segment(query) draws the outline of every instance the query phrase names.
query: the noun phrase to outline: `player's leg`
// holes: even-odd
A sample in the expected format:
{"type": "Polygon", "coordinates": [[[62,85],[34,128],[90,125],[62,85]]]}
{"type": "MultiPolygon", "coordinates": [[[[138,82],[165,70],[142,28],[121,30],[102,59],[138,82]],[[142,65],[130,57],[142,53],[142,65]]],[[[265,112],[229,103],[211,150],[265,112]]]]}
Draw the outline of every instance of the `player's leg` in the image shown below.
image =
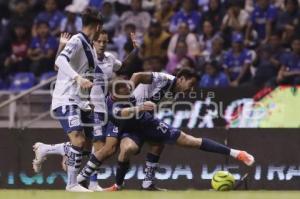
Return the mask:
{"type": "Polygon", "coordinates": [[[64,130],[68,135],[70,141],[70,145],[69,150],[66,151],[66,157],[67,157],[66,161],[67,173],[67,184],[66,189],[67,191],[84,192],[89,192],[89,190],[79,185],[76,180],[76,176],[78,175],[81,164],[84,147],[86,143],[86,138],[82,124],[81,114],[78,106],[72,105],[74,106],[66,106],[60,107],[54,111],[55,116],[59,119],[60,123],[64,130]]]}
{"type": "Polygon", "coordinates": [[[120,189],[123,185],[126,173],[127,173],[130,167],[130,161],[131,157],[138,153],[140,148],[138,144],[132,139],[128,137],[125,137],[121,140],[120,145],[120,152],[118,158],[118,162],[117,166],[115,183],[113,186],[106,189],[104,190],[107,191],[116,191],[120,189]]]}
{"type": "Polygon", "coordinates": [[[234,149],[232,149],[220,143],[219,143],[207,138],[197,138],[193,136],[187,134],[181,131],[179,136],[176,141],[176,144],[180,146],[191,148],[199,149],[207,152],[211,152],[231,156],[234,158],[239,160],[249,166],[253,165],[254,161],[254,157],[246,152],[234,149]]]}
{"type": "Polygon", "coordinates": [[[39,173],[41,171],[43,162],[45,161],[48,155],[58,155],[65,156],[71,145],[70,142],[66,142],[57,144],[47,144],[40,142],[38,142],[33,145],[33,150],[35,153],[35,157],[32,163],[33,165],[33,170],[37,173],[39,173]]]}
{"type": "Polygon", "coordinates": [[[77,181],[80,183],[89,179],[92,174],[97,171],[103,162],[108,158],[112,156],[115,152],[119,141],[117,137],[106,137],[105,145],[99,150],[94,152],[91,156],[89,160],[85,166],[77,177],[77,181]]]}
{"type": "Polygon", "coordinates": [[[154,185],[155,173],[158,167],[159,163],[160,156],[163,151],[164,147],[164,144],[154,143],[150,143],[150,148],[146,156],[146,162],[145,177],[143,180],[142,185],[142,189],[147,190],[163,190],[158,188],[154,185]]]}
{"type": "MultiPolygon", "coordinates": [[[[95,171],[91,176],[90,179],[89,188],[88,186],[89,190],[96,191],[101,191],[103,190],[102,187],[100,187],[98,183],[97,174],[99,172],[95,171]]],[[[105,143],[105,141],[99,140],[94,140],[93,145],[92,153],[96,152],[94,151],[98,151],[100,150],[104,147],[105,143]]]]}

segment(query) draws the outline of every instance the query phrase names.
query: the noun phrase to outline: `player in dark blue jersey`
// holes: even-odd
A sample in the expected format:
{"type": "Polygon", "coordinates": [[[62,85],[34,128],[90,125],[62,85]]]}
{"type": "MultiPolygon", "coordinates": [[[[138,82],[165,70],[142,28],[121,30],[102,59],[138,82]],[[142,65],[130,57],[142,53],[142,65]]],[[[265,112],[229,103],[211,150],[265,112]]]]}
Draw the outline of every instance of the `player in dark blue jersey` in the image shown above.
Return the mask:
{"type": "MultiPolygon", "coordinates": [[[[107,190],[112,191],[119,190],[123,184],[125,175],[129,168],[129,161],[131,157],[137,153],[144,142],[155,142],[163,144],[167,143],[170,144],[176,144],[180,146],[198,149],[210,152],[218,153],[231,156],[242,161],[247,165],[251,166],[254,162],[254,157],[244,151],[232,149],[206,138],[196,138],[168,125],[160,120],[155,118],[150,112],[156,108],[156,104],[150,101],[147,101],[141,104],[137,105],[137,99],[130,97],[130,87],[128,83],[123,81],[124,82],[118,82],[114,87],[114,93],[107,98],[107,104],[109,120],[118,128],[120,141],[120,153],[118,157],[118,165],[116,177],[116,184],[107,190]]],[[[185,78],[186,77],[181,77],[181,79],[176,79],[173,89],[179,89],[188,92],[191,86],[185,78]],[[176,83],[180,82],[182,81],[180,85],[176,83]]],[[[92,156],[88,163],[89,167],[83,170],[96,170],[101,165],[102,161],[95,156],[92,156]]],[[[84,178],[84,173],[81,173],[77,179],[84,178]]]]}

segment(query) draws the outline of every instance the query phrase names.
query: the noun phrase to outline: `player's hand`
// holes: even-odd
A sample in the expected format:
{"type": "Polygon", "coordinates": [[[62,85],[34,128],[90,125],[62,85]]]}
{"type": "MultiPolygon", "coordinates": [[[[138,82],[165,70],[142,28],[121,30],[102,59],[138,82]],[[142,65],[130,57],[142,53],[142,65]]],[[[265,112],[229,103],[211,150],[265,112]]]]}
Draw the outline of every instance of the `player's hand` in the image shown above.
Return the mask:
{"type": "Polygon", "coordinates": [[[133,46],[136,50],[137,47],[138,49],[139,47],[136,37],[135,33],[131,32],[130,35],[133,46]]]}
{"type": "Polygon", "coordinates": [[[143,103],[140,107],[140,111],[152,111],[156,108],[156,104],[150,101],[147,101],[143,103]]]}
{"type": "Polygon", "coordinates": [[[71,36],[71,34],[66,32],[62,33],[60,35],[59,43],[61,44],[65,44],[70,40],[71,36]]]}
{"type": "Polygon", "coordinates": [[[82,88],[86,89],[91,88],[93,84],[92,83],[92,82],[87,79],[82,77],[79,75],[75,77],[75,79],[78,85],[82,88]]]}

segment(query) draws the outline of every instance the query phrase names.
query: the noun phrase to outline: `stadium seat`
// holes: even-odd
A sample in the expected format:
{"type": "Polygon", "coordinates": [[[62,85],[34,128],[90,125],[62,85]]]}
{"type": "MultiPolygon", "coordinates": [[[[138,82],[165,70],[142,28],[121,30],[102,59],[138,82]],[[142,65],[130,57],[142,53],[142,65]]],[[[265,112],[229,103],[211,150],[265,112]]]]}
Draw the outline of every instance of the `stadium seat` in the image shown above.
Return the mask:
{"type": "Polygon", "coordinates": [[[34,86],[36,82],[36,79],[33,73],[27,72],[23,72],[21,73],[17,73],[14,75],[10,85],[10,90],[13,91],[20,91],[28,89],[34,86]]]}
{"type": "MultiPolygon", "coordinates": [[[[56,75],[57,73],[52,71],[50,72],[46,72],[41,75],[40,79],[40,83],[42,83],[46,81],[50,78],[56,75]]],[[[42,89],[49,89],[50,85],[48,84],[49,85],[45,85],[42,89]]]]}

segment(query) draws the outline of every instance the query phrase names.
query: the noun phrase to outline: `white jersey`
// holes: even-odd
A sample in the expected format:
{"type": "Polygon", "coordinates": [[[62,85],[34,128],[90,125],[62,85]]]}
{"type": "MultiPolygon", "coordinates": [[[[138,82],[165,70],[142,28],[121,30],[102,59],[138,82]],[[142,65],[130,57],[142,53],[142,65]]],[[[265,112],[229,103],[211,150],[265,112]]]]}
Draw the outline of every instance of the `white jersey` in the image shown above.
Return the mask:
{"type": "MultiPolygon", "coordinates": [[[[91,66],[95,67],[95,62],[96,64],[97,58],[96,53],[89,40],[83,33],[79,33],[71,37],[71,38],[67,43],[65,47],[59,55],[57,59],[61,56],[66,58],[73,70],[83,77],[89,72],[93,72],[91,66]]],[[[64,66],[57,66],[59,67],[54,91],[52,97],[52,110],[53,110],[61,106],[72,105],[77,105],[81,108],[88,108],[88,101],[81,96],[81,92],[80,87],[76,84],[75,80],[71,78],[69,74],[65,74],[65,73],[60,67],[64,66]]]]}
{"type": "Polygon", "coordinates": [[[114,72],[119,71],[123,63],[119,60],[112,54],[108,52],[106,52],[105,51],[103,60],[98,59],[97,64],[95,71],[94,84],[91,91],[91,102],[94,106],[94,111],[97,112],[106,112],[105,96],[107,95],[108,91],[108,81],[112,79],[114,72]]]}
{"type": "Polygon", "coordinates": [[[166,93],[170,91],[170,89],[174,86],[175,82],[175,76],[160,72],[153,72],[152,75],[152,83],[150,84],[139,84],[135,90],[134,90],[133,94],[136,100],[136,104],[138,105],[146,101],[151,101],[155,103],[158,103],[163,98],[164,98],[166,93]]]}

